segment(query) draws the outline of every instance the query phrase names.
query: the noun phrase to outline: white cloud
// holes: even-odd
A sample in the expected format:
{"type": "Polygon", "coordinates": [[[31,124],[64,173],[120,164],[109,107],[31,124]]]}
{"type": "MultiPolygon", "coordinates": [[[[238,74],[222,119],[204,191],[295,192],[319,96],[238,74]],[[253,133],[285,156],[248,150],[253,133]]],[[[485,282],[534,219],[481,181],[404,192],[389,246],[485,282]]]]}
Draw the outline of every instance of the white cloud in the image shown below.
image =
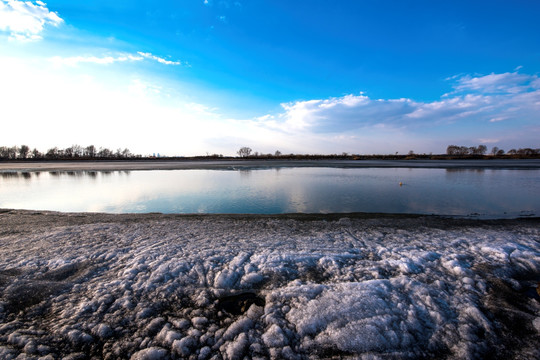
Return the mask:
{"type": "Polygon", "coordinates": [[[140,52],[138,52],[139,55],[145,58],[157,61],[160,63],[167,65],[181,65],[181,62],[179,61],[173,61],[167,60],[163,58],[156,56],[150,53],[140,52]]]}
{"type": "Polygon", "coordinates": [[[412,113],[416,108],[416,103],[408,99],[373,100],[364,95],[346,95],[342,97],[319,100],[300,101],[282,104],[285,112],[273,117],[280,121],[269,123],[270,127],[278,128],[286,132],[303,131],[310,131],[320,133],[333,132],[339,132],[368,127],[382,123],[398,125],[405,115],[412,113]]]}
{"type": "Polygon", "coordinates": [[[145,59],[153,60],[165,65],[180,65],[181,61],[170,61],[154,55],[150,53],[141,52],[137,52],[137,54],[122,54],[114,56],[109,55],[100,57],[96,56],[78,56],[66,57],[56,56],[51,58],[50,61],[57,65],[77,66],[77,65],[86,63],[103,65],[107,65],[119,62],[136,61],[141,61],[145,59]]]}
{"type": "Polygon", "coordinates": [[[47,8],[46,4],[40,1],[33,3],[29,1],[7,0],[0,0],[0,31],[8,32],[10,35],[10,39],[18,41],[33,41],[42,39],[41,33],[43,32],[45,25],[59,26],[63,21],[56,12],[52,12],[47,8]]]}
{"type": "MultiPolygon", "coordinates": [[[[405,144],[405,138],[413,138],[417,141],[430,142],[428,137],[443,138],[451,133],[465,141],[483,141],[493,143],[510,137],[518,131],[526,133],[525,129],[529,129],[533,135],[539,131],[540,97],[539,80],[536,75],[505,73],[474,77],[466,75],[452,78],[457,81],[456,92],[437,101],[427,102],[418,102],[411,99],[372,99],[364,95],[347,95],[335,98],[300,101],[282,104],[283,113],[260,116],[254,120],[261,126],[300,138],[325,134],[327,139],[331,137],[336,139],[343,135],[356,136],[357,143],[366,143],[368,136],[374,136],[384,143],[388,139],[405,144]],[[418,140],[418,133],[424,134],[424,140],[418,140]],[[396,139],[400,135],[404,139],[396,139]]],[[[531,134],[522,140],[530,143],[536,142],[531,134]]]]}
{"type": "Polygon", "coordinates": [[[277,116],[273,116],[271,120],[281,119],[280,123],[283,130],[292,130],[296,129],[327,132],[333,130],[337,132],[347,129],[357,129],[384,124],[388,126],[404,128],[444,123],[449,124],[461,121],[496,122],[513,119],[534,122],[538,121],[538,112],[540,108],[540,82],[536,75],[530,75],[511,73],[506,73],[475,77],[465,76],[458,78],[457,89],[464,94],[456,94],[452,97],[446,97],[439,101],[427,102],[417,102],[411,99],[371,99],[364,95],[351,95],[323,100],[312,100],[281,104],[285,112],[277,116]]]}

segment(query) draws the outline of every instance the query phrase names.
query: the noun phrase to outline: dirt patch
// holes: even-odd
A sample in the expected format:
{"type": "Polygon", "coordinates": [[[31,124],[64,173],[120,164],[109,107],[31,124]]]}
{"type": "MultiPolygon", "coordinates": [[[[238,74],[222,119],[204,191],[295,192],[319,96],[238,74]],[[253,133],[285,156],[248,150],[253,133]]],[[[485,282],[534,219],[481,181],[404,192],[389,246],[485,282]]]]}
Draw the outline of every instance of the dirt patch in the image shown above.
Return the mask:
{"type": "Polygon", "coordinates": [[[223,297],[219,299],[216,308],[221,311],[224,311],[230,314],[235,315],[240,315],[244,313],[248,310],[250,306],[254,304],[261,307],[265,307],[265,299],[255,293],[247,292],[223,297]]]}

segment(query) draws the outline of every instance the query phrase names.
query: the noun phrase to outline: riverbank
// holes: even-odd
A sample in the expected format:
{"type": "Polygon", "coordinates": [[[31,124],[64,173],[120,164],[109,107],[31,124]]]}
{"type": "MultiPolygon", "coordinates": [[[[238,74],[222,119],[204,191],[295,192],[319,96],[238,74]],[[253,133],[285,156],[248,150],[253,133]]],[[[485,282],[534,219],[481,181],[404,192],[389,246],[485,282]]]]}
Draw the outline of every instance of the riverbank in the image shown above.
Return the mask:
{"type": "Polygon", "coordinates": [[[346,358],[538,358],[537,340],[540,330],[540,304],[535,288],[540,278],[540,219],[484,221],[417,216],[351,216],[337,215],[293,218],[289,216],[120,214],[63,213],[5,210],[0,213],[0,357],[8,359],[20,356],[130,358],[191,358],[195,359],[276,358],[307,359],[346,358]]]}
{"type": "Polygon", "coordinates": [[[238,159],[234,160],[140,160],[110,161],[50,161],[32,162],[28,161],[20,162],[0,162],[0,172],[74,171],[124,171],[147,170],[186,170],[190,169],[231,170],[291,167],[323,167],[346,168],[434,168],[457,169],[540,169],[540,159],[503,159],[481,160],[474,159],[464,160],[274,160],[261,160],[238,159]]]}

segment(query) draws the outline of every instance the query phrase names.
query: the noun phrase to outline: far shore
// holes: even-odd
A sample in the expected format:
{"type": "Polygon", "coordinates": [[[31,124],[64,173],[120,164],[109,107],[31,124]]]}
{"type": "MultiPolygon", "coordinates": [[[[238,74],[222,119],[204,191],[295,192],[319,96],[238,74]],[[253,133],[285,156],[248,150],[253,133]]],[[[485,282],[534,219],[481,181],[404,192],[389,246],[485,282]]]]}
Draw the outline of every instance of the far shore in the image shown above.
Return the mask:
{"type": "Polygon", "coordinates": [[[540,159],[531,159],[455,160],[362,160],[303,160],[273,159],[265,160],[261,159],[187,160],[157,160],[108,160],[92,161],[88,160],[80,161],[42,161],[34,162],[28,161],[0,162],[0,172],[79,171],[124,171],[147,170],[190,170],[194,169],[217,170],[243,170],[273,168],[312,167],[351,168],[430,168],[453,169],[540,169],[540,159]]]}

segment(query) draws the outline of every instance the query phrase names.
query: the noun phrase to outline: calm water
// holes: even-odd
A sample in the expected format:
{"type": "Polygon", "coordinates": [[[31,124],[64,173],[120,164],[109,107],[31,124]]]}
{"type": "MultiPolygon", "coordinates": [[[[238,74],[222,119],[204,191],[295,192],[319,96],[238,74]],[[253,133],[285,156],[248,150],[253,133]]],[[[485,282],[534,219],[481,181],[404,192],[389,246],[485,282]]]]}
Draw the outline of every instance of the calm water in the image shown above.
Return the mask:
{"type": "Polygon", "coordinates": [[[81,212],[113,212],[214,213],[256,213],[261,214],[286,213],[376,212],[389,213],[411,213],[504,218],[522,216],[538,216],[540,212],[540,170],[478,170],[399,168],[363,168],[353,169],[331,168],[281,168],[236,171],[210,170],[133,171],[129,172],[64,172],[0,173],[0,208],[8,208],[81,212]]]}

